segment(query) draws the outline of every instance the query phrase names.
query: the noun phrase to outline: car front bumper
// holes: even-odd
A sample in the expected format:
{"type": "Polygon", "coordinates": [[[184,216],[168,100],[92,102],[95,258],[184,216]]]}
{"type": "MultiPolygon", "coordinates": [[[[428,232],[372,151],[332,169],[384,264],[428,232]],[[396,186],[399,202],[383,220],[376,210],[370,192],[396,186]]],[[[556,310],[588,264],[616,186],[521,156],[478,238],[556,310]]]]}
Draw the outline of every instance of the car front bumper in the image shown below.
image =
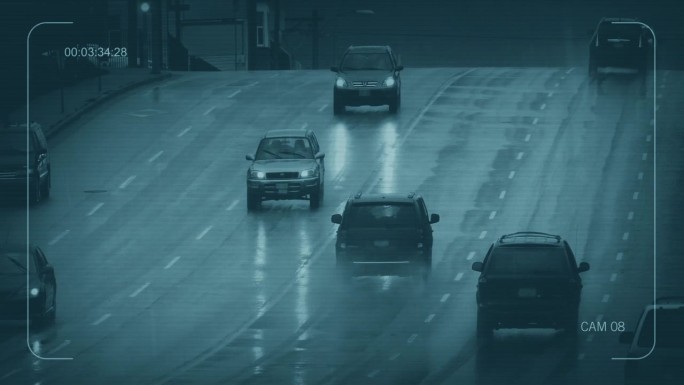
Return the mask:
{"type": "Polygon", "coordinates": [[[319,179],[315,178],[289,179],[279,180],[261,180],[249,179],[247,182],[248,193],[260,197],[264,200],[278,200],[301,199],[308,199],[311,194],[319,192],[320,188],[319,179]]]}
{"type": "Polygon", "coordinates": [[[359,106],[368,105],[373,106],[386,105],[392,103],[398,98],[399,92],[397,87],[356,88],[352,87],[348,88],[340,88],[336,87],[334,90],[334,97],[336,102],[346,106],[359,106]]]}

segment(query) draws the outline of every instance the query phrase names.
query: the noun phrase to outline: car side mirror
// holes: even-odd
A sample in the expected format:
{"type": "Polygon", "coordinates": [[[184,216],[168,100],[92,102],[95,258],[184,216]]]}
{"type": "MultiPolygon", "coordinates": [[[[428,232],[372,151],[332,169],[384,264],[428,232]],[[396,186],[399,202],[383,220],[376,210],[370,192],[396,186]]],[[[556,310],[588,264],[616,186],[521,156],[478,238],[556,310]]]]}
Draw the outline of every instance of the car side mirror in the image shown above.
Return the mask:
{"type": "Polygon", "coordinates": [[[339,68],[336,66],[331,66],[330,68],[330,72],[331,71],[336,73],[339,72],[339,68]]]}
{"type": "Polygon", "coordinates": [[[482,272],[483,268],[483,263],[478,261],[479,262],[473,262],[472,266],[472,270],[479,272],[482,272]]]}
{"type": "Polygon", "coordinates": [[[318,152],[315,156],[316,159],[324,159],[325,157],[325,153],[323,152],[318,152]]]}
{"type": "Polygon", "coordinates": [[[439,214],[434,214],[433,212],[430,217],[429,223],[432,224],[436,223],[440,221],[440,217],[439,214]]]}
{"type": "Polygon", "coordinates": [[[624,331],[619,334],[619,342],[622,344],[630,344],[634,341],[635,333],[631,331],[624,331]]]}
{"type": "Polygon", "coordinates": [[[581,262],[578,267],[578,272],[581,273],[590,270],[590,266],[589,263],[585,262],[581,262]]]}
{"type": "Polygon", "coordinates": [[[254,155],[249,154],[245,156],[245,159],[249,161],[253,161],[255,160],[254,155]]]}
{"type": "Polygon", "coordinates": [[[396,71],[402,71],[404,68],[404,66],[402,65],[397,65],[395,68],[396,71]]]}
{"type": "Polygon", "coordinates": [[[333,214],[331,217],[331,222],[337,224],[341,224],[342,220],[342,215],[340,214],[333,214]]]}

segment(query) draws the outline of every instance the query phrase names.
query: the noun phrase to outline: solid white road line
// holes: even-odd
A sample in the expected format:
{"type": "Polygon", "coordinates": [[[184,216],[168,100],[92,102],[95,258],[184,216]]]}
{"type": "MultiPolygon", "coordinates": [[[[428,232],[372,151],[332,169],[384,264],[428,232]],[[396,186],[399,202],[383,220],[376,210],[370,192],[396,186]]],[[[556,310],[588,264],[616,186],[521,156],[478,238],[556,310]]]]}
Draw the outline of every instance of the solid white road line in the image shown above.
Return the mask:
{"type": "Polygon", "coordinates": [[[155,161],[158,157],[162,155],[164,151],[162,150],[157,153],[150,158],[148,160],[149,163],[151,163],[155,161]]]}
{"type": "Polygon", "coordinates": [[[70,231],[69,229],[65,230],[50,241],[48,244],[51,246],[57,243],[58,242],[67,235],[70,231]]]}
{"type": "Polygon", "coordinates": [[[131,298],[135,298],[151,284],[150,282],[147,282],[131,294],[128,296],[131,298]]]}
{"type": "Polygon", "coordinates": [[[447,301],[450,296],[450,293],[446,293],[441,297],[440,302],[442,302],[443,303],[447,301]]]}
{"type": "Polygon", "coordinates": [[[242,91],[239,89],[237,90],[229,95],[228,94],[228,98],[232,98],[240,93],[242,91]]]}
{"type": "Polygon", "coordinates": [[[436,315],[436,314],[432,313],[434,314],[431,314],[427,317],[426,318],[424,321],[424,323],[429,323],[433,320],[436,315]]]}
{"type": "Polygon", "coordinates": [[[87,216],[91,216],[103,206],[105,204],[102,202],[100,202],[92,209],[87,213],[87,216]]]}
{"type": "Polygon", "coordinates": [[[201,232],[196,238],[196,240],[200,240],[211,230],[213,226],[210,225],[201,232]]]}
{"type": "Polygon", "coordinates": [[[472,260],[474,258],[475,254],[475,252],[473,251],[471,251],[468,253],[467,260],[472,260]]]}
{"type": "Polygon", "coordinates": [[[225,209],[228,211],[229,211],[235,208],[239,202],[239,200],[235,200],[225,209]]]}
{"type": "Polygon", "coordinates": [[[172,267],[181,257],[179,256],[175,256],[164,268],[164,269],[168,269],[172,267]]]}
{"type": "Polygon", "coordinates": [[[98,319],[94,322],[93,321],[92,326],[96,326],[102,323],[107,320],[107,319],[111,317],[111,315],[109,312],[98,319]]]}
{"type": "Polygon", "coordinates": [[[126,179],[119,187],[120,189],[124,189],[137,177],[134,175],[126,179]]]}
{"type": "Polygon", "coordinates": [[[460,281],[462,278],[464,274],[461,272],[460,272],[455,276],[454,281],[460,281]]]}
{"type": "Polygon", "coordinates": [[[206,111],[205,111],[203,115],[206,116],[210,114],[216,107],[217,106],[213,106],[210,108],[206,111]]]}
{"type": "Polygon", "coordinates": [[[188,127],[181,131],[177,136],[177,137],[181,137],[186,134],[186,133],[192,129],[192,126],[188,126],[188,127]]]}
{"type": "Polygon", "coordinates": [[[329,104],[325,104],[321,106],[318,110],[318,112],[322,112],[328,105],[329,104]]]}

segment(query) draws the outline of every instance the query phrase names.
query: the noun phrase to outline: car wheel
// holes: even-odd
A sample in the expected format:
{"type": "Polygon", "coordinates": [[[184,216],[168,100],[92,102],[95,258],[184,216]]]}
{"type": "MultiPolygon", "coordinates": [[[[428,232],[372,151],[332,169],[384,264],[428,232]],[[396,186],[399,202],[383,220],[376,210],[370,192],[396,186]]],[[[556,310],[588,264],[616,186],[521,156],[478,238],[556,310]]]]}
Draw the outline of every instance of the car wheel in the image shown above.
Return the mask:
{"type": "Polygon", "coordinates": [[[32,183],[30,195],[30,199],[32,203],[39,203],[42,199],[42,195],[43,189],[41,185],[39,177],[38,179],[37,177],[33,183],[32,183]]]}
{"type": "Polygon", "coordinates": [[[477,338],[480,340],[486,340],[490,339],[493,335],[493,325],[491,321],[489,316],[488,316],[482,311],[478,310],[477,317],[477,338]]]}
{"type": "Polygon", "coordinates": [[[401,98],[400,95],[397,95],[394,100],[391,101],[389,105],[389,112],[393,114],[397,113],[400,107],[401,102],[401,98]]]}
{"type": "Polygon", "coordinates": [[[261,199],[260,197],[248,192],[247,195],[247,210],[250,211],[254,211],[260,208],[261,203],[261,199]]]}

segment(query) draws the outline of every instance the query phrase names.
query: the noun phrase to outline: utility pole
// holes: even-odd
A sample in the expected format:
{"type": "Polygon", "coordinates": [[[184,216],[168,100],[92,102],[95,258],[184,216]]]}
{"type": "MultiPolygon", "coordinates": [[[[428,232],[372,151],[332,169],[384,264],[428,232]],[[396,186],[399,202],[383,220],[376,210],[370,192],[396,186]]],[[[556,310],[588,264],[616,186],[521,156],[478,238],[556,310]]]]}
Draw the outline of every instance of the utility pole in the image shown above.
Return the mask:
{"type": "Polygon", "coordinates": [[[256,70],[256,60],[257,38],[256,34],[257,16],[257,4],[256,0],[247,0],[247,8],[246,12],[247,16],[247,70],[256,70]]]}
{"type": "Polygon", "coordinates": [[[137,67],[138,63],[138,27],[137,29],[138,21],[138,0],[128,0],[128,13],[127,36],[126,42],[128,57],[128,67],[137,67]]]}
{"type": "Polygon", "coordinates": [[[162,13],[161,8],[162,4],[161,0],[152,0],[152,16],[151,24],[152,64],[151,74],[159,74],[161,71],[162,63],[162,13]]]}
{"type": "Polygon", "coordinates": [[[312,25],[312,29],[311,33],[312,37],[312,69],[319,69],[319,20],[317,8],[312,11],[312,17],[311,21],[312,25]]]}

